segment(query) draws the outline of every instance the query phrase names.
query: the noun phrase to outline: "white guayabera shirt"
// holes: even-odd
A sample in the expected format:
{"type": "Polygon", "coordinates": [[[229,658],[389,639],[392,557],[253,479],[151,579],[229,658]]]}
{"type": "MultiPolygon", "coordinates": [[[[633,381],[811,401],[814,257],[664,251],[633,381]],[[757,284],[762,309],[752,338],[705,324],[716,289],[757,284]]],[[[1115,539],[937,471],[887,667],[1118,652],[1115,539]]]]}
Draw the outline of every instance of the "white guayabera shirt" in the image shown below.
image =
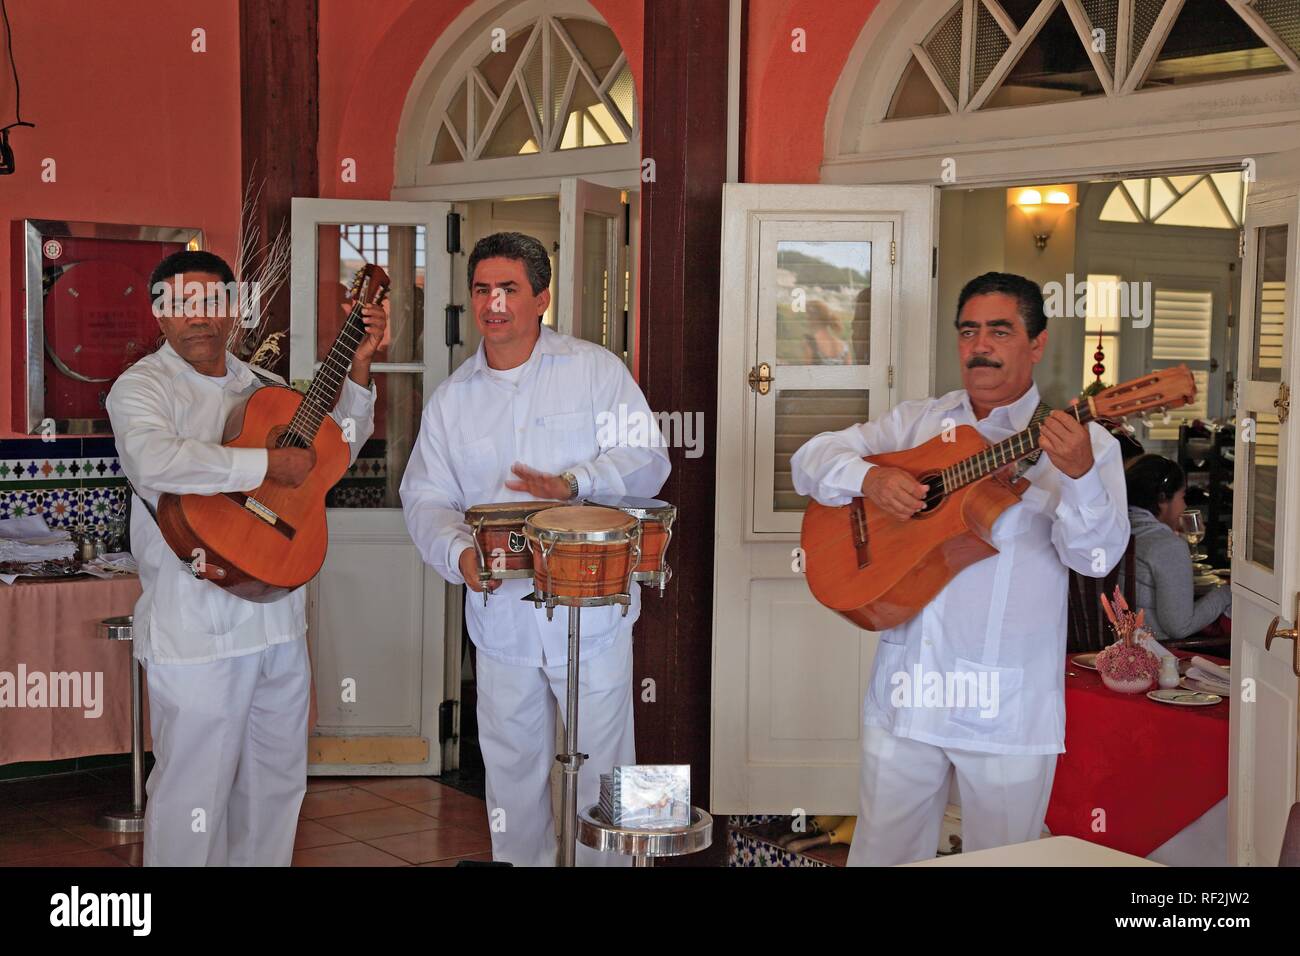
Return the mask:
{"type": "MultiPolygon", "coordinates": [[[[118,378],[108,395],[107,406],[121,463],[136,492],[156,507],[161,492],[207,494],[252,490],[265,479],[267,450],[226,448],[220,444],[227,419],[262,383],[246,364],[227,352],[227,376],[221,380],[201,374],[166,343],[158,351],[139,360],[118,378]]],[[[131,529],[132,552],[138,562],[143,593],[134,610],[134,648],[137,658],[164,664],[194,664],[252,653],[302,637],[306,633],[305,586],[269,604],[246,601],[209,582],[197,579],[167,545],[153,517],[137,499],[132,506],[131,529]]],[[[374,391],[345,378],[338,405],[331,415],[337,422],[352,421],[351,461],[374,430],[374,391]]]]}
{"type": "MultiPolygon", "coordinates": [[[[1044,452],[1024,476],[1032,483],[1020,502],[1004,511],[993,526],[992,539],[1000,554],[973,564],[957,575],[918,615],[902,625],[882,632],[863,712],[864,723],[880,726],[899,736],[954,749],[1003,754],[1048,754],[1064,752],[1064,673],[1068,568],[1092,577],[1103,577],[1122,557],[1130,535],[1123,468],[1118,442],[1096,423],[1088,425],[1095,465],[1077,480],[1062,474],[1044,452]]],[[[910,449],[957,425],[973,425],[990,443],[1026,429],[1040,399],[1035,385],[1023,397],[977,421],[964,389],[937,398],[900,404],[877,421],[815,436],[792,457],[795,489],[827,505],[845,505],[858,494],[869,467],[862,456],[910,449]]]]}
{"type": "MultiPolygon", "coordinates": [[[[495,372],[488,366],[483,346],[434,391],[423,413],[420,433],[400,486],[406,525],[424,560],[450,583],[465,583],[458,566],[462,552],[474,545],[463,512],[477,504],[527,500],[533,496],[505,488],[516,461],[553,476],[571,471],[578,481],[578,499],[591,496],[656,496],[671,470],[666,449],[644,396],[619,358],[598,345],[557,333],[544,326],[531,355],[516,374],[495,372]],[[609,423],[629,422],[628,435],[609,423]]],[[[506,663],[542,667],[567,663],[567,608],[557,608],[553,620],[521,598],[532,591],[532,579],[503,580],[484,605],[482,594],[466,589],[467,629],[479,652],[506,663]]],[[[583,658],[610,646],[619,632],[620,608],[606,606],[583,609],[581,619],[583,658]]],[[[640,615],[639,585],[634,584],[626,624],[640,615]]]]}

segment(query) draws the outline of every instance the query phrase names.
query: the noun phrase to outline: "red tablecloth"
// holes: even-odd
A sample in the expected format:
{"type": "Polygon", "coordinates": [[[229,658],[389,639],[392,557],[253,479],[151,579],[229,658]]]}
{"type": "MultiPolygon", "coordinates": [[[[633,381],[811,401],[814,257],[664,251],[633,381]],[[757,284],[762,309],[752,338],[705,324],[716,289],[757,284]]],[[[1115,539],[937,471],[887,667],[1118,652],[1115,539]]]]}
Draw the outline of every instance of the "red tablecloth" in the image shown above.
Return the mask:
{"type": "Polygon", "coordinates": [[[1182,707],[1158,703],[1141,694],[1119,694],[1104,687],[1097,673],[1069,664],[1065,681],[1066,715],[1066,752],[1059,757],[1046,823],[1052,834],[1073,836],[1139,856],[1148,855],[1223,799],[1228,793],[1229,700],[1208,707],[1182,707]]]}

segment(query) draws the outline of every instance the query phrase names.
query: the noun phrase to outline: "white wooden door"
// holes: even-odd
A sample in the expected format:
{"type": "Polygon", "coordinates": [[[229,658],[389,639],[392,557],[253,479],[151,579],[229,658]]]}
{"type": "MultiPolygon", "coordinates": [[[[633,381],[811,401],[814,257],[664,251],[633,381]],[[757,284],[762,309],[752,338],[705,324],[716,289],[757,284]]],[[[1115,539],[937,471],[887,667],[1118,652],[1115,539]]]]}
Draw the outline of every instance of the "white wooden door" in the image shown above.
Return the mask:
{"type": "Polygon", "coordinates": [[[1300,349],[1296,349],[1300,317],[1297,295],[1300,191],[1300,157],[1292,153],[1260,162],[1260,179],[1247,204],[1236,415],[1232,581],[1233,603],[1230,792],[1229,860],[1239,865],[1276,865],[1287,815],[1297,796],[1297,723],[1300,718],[1300,662],[1294,639],[1276,639],[1265,649],[1269,624],[1296,627],[1300,597],[1300,511],[1295,412],[1286,406],[1288,392],[1300,379],[1300,349]]]}
{"type": "Polygon", "coordinates": [[[375,433],[328,499],[329,552],[321,573],[309,586],[308,625],[318,719],[311,741],[309,771],[316,774],[435,774],[442,768],[438,710],[444,696],[445,583],[424,563],[405,529],[398,490],[428,395],[448,375],[449,353],[444,340],[444,309],[449,300],[450,258],[445,249],[447,203],[294,199],[292,213],[291,375],[297,387],[309,382],[335,336],[342,319],[341,297],[357,267],[367,262],[384,266],[392,282],[388,305],[391,341],[371,370],[377,389],[375,433]]]}
{"type": "Polygon", "coordinates": [[[625,209],[621,190],[578,178],[567,177],[561,180],[560,211],[559,280],[557,284],[557,327],[559,331],[599,344],[621,355],[625,349],[623,313],[626,292],[624,282],[625,209]]]}
{"type": "Polygon", "coordinates": [[[877,634],[861,630],[814,602],[795,560],[804,501],[792,491],[789,456],[813,434],[877,417],[898,401],[931,394],[937,190],[930,187],[804,186],[729,184],[724,189],[722,296],[719,372],[712,743],[712,811],[716,813],[856,813],[862,701],[877,642],[877,634]],[[751,388],[750,375],[771,381],[751,388]]]}

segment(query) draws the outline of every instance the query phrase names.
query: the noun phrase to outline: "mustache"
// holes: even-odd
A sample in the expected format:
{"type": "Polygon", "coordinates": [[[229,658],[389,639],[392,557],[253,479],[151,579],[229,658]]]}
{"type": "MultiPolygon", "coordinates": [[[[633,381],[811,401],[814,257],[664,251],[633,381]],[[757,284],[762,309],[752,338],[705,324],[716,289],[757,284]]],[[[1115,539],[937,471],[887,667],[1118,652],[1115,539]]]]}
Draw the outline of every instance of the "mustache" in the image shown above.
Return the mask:
{"type": "Polygon", "coordinates": [[[1002,363],[983,356],[973,356],[966,364],[966,369],[972,369],[981,367],[996,368],[1002,368],[1002,363]]]}

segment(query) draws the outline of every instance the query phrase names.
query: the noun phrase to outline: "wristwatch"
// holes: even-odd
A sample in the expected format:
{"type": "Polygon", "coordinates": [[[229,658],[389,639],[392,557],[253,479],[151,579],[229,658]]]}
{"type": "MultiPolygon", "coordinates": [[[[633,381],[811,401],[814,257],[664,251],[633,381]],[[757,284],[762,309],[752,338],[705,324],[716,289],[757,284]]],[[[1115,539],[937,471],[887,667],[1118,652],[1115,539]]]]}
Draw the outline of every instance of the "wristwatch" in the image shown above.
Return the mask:
{"type": "Polygon", "coordinates": [[[569,490],[569,498],[577,498],[579,491],[579,486],[576,476],[569,472],[564,472],[559,477],[567,482],[569,490]]]}

